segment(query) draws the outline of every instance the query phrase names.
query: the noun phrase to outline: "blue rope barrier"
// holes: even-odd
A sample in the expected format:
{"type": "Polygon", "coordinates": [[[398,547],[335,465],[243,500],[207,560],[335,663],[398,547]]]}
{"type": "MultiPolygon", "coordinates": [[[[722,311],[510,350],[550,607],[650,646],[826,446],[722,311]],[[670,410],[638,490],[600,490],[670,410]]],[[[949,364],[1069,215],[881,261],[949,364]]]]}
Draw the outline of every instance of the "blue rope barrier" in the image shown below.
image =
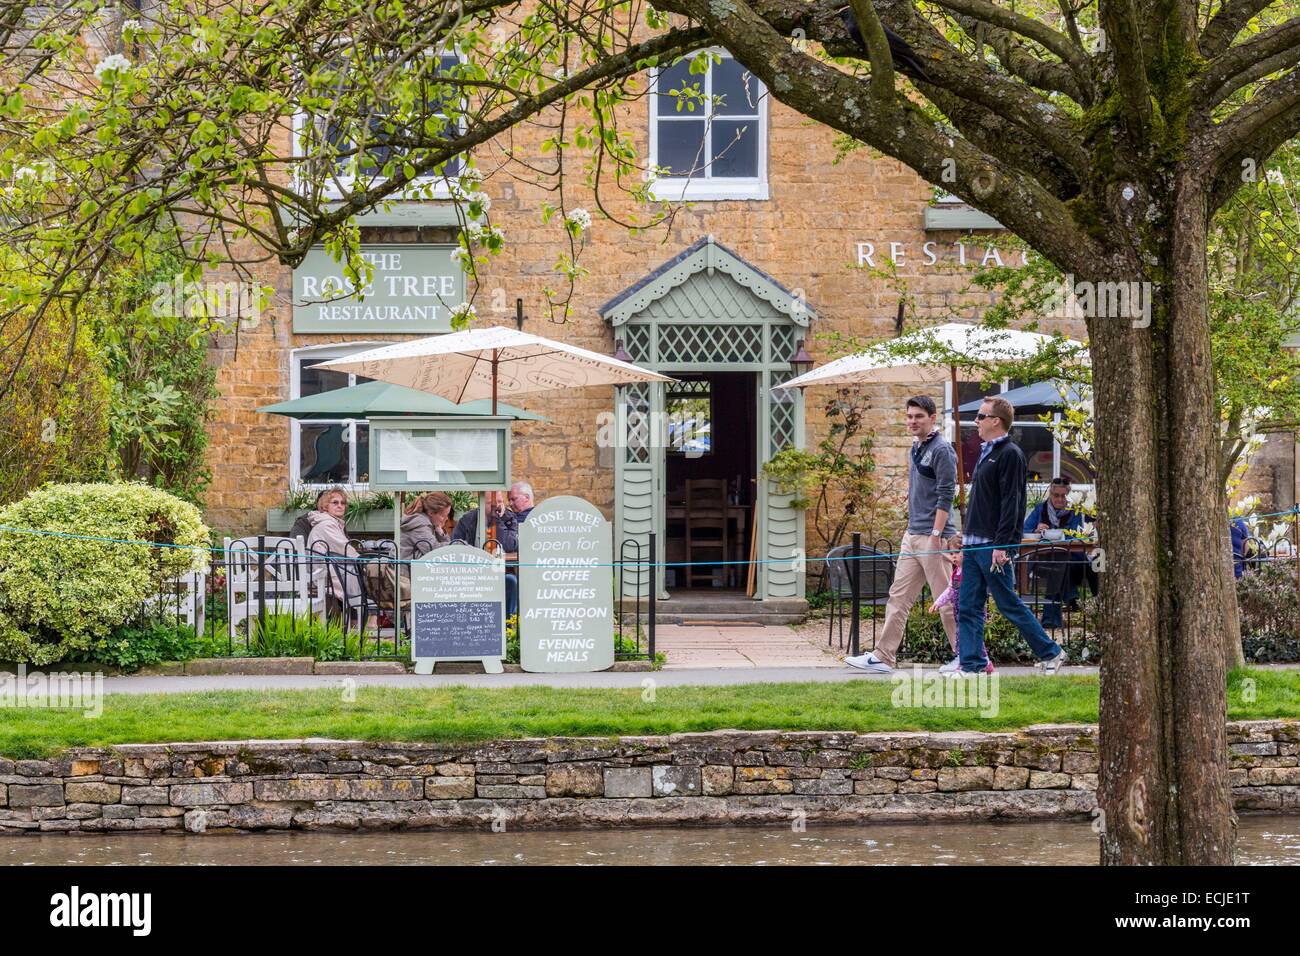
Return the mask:
{"type": "MultiPolygon", "coordinates": [[[[366,560],[366,556],[352,556],[281,550],[261,551],[251,548],[224,548],[89,535],[0,525],[0,531],[85,542],[204,552],[210,554],[237,554],[252,557],[264,556],[285,559],[305,559],[309,561],[347,561],[366,560]]],[[[803,556],[785,558],[727,561],[677,562],[632,561],[573,565],[510,563],[516,567],[621,567],[627,565],[664,567],[725,566],[759,564],[788,564],[799,561],[811,562],[875,560],[913,555],[918,552],[873,552],[869,554],[813,557],[803,556]]],[[[1019,543],[1012,545],[993,544],[952,548],[929,553],[947,554],[983,550],[1016,550],[1024,545],[1019,543]]],[[[1299,515],[1299,506],[1285,511],[1240,515],[1246,518],[1262,518],[1299,515]]],[[[1058,541],[1042,541],[1047,546],[1081,542],[1101,546],[1095,538],[1066,537],[1058,541]]],[[[404,559],[382,556],[386,562],[409,565],[420,559],[404,559]]],[[[472,565],[481,563],[444,561],[448,565],[472,565]]],[[[1268,560],[1285,560],[1274,556],[1268,560]]]]}

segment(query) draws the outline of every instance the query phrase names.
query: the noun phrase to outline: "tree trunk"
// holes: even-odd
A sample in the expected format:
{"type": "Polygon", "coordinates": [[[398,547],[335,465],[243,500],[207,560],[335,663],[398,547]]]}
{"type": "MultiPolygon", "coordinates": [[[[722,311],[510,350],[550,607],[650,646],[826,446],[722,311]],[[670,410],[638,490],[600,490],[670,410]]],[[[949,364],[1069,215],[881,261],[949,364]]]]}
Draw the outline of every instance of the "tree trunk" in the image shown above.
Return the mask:
{"type": "Polygon", "coordinates": [[[1220,493],[1219,513],[1222,517],[1222,542],[1220,546],[1222,585],[1224,596],[1223,653],[1225,672],[1245,664],[1242,642],[1240,616],[1236,593],[1236,578],[1234,572],[1234,562],[1231,550],[1231,537],[1228,525],[1228,500],[1221,481],[1218,486],[1220,493]]]}
{"type": "MultiPolygon", "coordinates": [[[[1134,213],[1128,276],[1149,281],[1153,304],[1149,329],[1115,318],[1090,319],[1090,346],[1095,370],[1097,449],[1100,469],[1099,524],[1109,573],[1102,575],[1101,625],[1103,634],[1099,803],[1104,814],[1101,856],[1104,864],[1231,864],[1235,831],[1228,785],[1223,641],[1225,610],[1221,533],[1224,519],[1213,463],[1217,460],[1205,258],[1206,204],[1190,171],[1134,200],[1133,209],[1159,211],[1152,223],[1134,213]]],[[[1087,277],[1102,282],[1120,279],[1115,273],[1087,277]]]]}

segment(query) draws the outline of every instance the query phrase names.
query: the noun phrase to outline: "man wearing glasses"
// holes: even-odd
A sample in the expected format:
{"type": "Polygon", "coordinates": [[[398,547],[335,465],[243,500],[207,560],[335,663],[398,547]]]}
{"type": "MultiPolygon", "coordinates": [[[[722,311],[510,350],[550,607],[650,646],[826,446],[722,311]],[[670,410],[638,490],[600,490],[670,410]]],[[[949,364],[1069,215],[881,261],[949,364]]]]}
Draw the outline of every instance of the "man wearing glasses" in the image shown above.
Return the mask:
{"type": "Polygon", "coordinates": [[[1022,450],[1009,437],[1015,408],[1002,397],[985,398],[975,419],[982,443],[980,454],[972,474],[971,491],[963,534],[963,578],[958,600],[959,671],[953,673],[977,673],[985,671],[988,662],[983,650],[984,610],[990,591],[1000,613],[1020,631],[1049,676],[1058,673],[1065,661],[1064,651],[1048,635],[1014,590],[1010,554],[1020,542],[1026,506],[1026,461],[1022,450]]]}
{"type": "MultiPolygon", "coordinates": [[[[910,610],[927,580],[934,596],[942,594],[949,584],[950,564],[943,552],[956,533],[950,515],[956,480],[956,459],[953,447],[943,437],[936,426],[937,407],[931,397],[922,395],[908,399],[905,410],[907,427],[913,438],[909,475],[907,532],[903,537],[894,580],[889,593],[883,630],[873,652],[844,659],[849,666],[875,673],[887,674],[892,671],[910,610]]],[[[952,609],[945,605],[939,611],[950,644],[955,646],[956,624],[952,609]]]]}

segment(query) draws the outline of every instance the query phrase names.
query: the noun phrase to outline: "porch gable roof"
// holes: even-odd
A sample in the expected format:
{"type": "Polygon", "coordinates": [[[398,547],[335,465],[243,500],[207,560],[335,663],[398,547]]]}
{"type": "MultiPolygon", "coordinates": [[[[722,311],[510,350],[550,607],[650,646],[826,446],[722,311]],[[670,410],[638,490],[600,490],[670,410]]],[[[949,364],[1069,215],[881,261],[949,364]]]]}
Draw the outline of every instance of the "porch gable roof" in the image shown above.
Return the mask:
{"type": "Polygon", "coordinates": [[[715,239],[711,234],[694,243],[603,304],[598,311],[607,322],[616,327],[624,324],[651,304],[703,271],[710,277],[720,270],[734,281],[722,284],[721,292],[740,298],[742,287],[768,303],[800,326],[807,326],[817,315],[808,303],[765,272],[749,263],[715,239]]]}

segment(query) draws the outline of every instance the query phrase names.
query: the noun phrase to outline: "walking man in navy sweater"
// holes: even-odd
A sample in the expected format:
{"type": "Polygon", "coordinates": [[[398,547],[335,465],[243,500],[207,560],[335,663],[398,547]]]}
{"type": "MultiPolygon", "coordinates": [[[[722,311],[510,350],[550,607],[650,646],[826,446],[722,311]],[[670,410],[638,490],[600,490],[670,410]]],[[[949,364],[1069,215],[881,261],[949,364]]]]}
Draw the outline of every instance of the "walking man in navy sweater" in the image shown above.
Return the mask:
{"type": "Polygon", "coordinates": [[[1020,631],[1048,675],[1056,674],[1066,661],[1064,651],[1048,635],[1014,590],[1011,560],[1020,541],[1026,506],[1026,462],[1022,451],[1009,437],[1015,408],[1002,397],[986,397],[976,418],[982,444],[980,455],[972,474],[970,499],[963,531],[963,581],[959,592],[958,625],[960,672],[983,673],[987,663],[983,650],[984,610],[990,591],[1000,613],[1020,631]]]}

